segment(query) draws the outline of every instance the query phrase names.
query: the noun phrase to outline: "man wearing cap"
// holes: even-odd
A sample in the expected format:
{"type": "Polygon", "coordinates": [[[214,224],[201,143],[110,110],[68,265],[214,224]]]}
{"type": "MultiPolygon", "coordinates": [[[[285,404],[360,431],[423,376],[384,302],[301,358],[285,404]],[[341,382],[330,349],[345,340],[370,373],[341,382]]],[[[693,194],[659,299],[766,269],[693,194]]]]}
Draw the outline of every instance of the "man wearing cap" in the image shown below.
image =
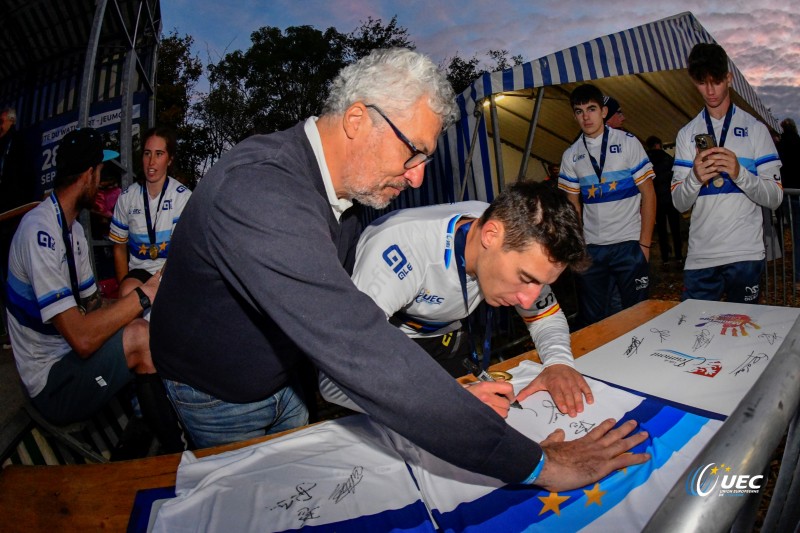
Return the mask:
{"type": "Polygon", "coordinates": [[[623,129],[622,126],[625,120],[625,117],[618,101],[614,98],[610,96],[604,96],[603,106],[607,108],[607,112],[605,120],[605,124],[610,127],[616,129],[623,129]]]}
{"type": "Polygon", "coordinates": [[[32,403],[47,419],[56,424],[67,424],[90,417],[135,377],[138,397],[143,414],[158,438],[164,451],[173,452],[183,449],[175,418],[151,359],[149,345],[149,323],[137,317],[155,298],[160,276],[155,276],[140,289],[113,303],[103,302],[99,295],[90,263],[89,244],[77,218],[82,208],[91,208],[98,188],[103,162],[119,156],[117,152],[103,150],[100,134],[86,127],[66,134],[60,145],[53,192],[41,204],[24,216],[12,241],[7,282],[9,330],[17,367],[32,403]]]}

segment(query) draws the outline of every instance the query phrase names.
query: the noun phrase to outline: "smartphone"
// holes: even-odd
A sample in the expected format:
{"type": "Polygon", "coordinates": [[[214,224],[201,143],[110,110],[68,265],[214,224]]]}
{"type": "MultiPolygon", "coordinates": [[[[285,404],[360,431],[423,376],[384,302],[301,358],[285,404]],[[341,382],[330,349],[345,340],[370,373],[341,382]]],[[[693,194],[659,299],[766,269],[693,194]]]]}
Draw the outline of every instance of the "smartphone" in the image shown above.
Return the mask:
{"type": "Polygon", "coordinates": [[[694,138],[696,148],[700,151],[715,147],[716,145],[714,137],[708,134],[697,134],[694,138]]]}

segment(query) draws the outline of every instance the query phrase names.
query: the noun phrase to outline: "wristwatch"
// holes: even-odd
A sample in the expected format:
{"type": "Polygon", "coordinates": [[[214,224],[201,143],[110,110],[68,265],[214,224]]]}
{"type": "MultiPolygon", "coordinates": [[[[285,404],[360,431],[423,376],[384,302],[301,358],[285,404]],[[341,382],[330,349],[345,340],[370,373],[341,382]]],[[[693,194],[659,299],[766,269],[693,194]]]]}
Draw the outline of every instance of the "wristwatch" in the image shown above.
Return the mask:
{"type": "Polygon", "coordinates": [[[144,311],[150,308],[152,304],[150,299],[144,292],[141,288],[137,287],[133,290],[138,294],[140,306],[141,305],[144,311]]]}

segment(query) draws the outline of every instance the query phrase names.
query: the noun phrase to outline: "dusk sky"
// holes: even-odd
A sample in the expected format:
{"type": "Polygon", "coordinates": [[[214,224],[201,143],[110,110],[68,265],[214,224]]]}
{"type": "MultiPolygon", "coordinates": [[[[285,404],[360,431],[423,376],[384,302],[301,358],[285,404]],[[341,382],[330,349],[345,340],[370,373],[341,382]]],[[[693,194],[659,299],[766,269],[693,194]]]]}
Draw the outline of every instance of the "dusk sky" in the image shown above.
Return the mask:
{"type": "Polygon", "coordinates": [[[584,0],[536,1],[494,0],[389,1],[383,0],[236,0],[232,2],[213,0],[162,0],[163,29],[166,34],[174,29],[194,37],[196,51],[203,61],[216,61],[228,51],[249,49],[251,32],[263,26],[285,27],[310,25],[322,30],[332,26],[342,33],[350,33],[370,16],[388,23],[395,14],[419,51],[428,55],[440,64],[456,53],[466,59],[476,54],[483,60],[488,49],[504,49],[529,61],[590,39],[691,10],[704,27],[725,49],[778,121],[789,116],[800,122],[800,2],[796,0],[736,0],[693,2],[681,0],[646,1],[638,0],[606,0],[602,2],[588,2],[584,0]]]}

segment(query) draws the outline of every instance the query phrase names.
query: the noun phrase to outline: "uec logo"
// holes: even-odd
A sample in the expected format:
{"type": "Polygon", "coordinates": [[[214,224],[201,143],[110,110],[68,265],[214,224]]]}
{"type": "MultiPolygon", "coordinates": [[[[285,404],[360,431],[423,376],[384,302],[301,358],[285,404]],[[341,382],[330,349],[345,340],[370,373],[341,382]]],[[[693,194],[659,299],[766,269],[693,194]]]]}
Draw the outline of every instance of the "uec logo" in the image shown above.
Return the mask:
{"type": "Polygon", "coordinates": [[[719,495],[751,493],[757,493],[761,488],[763,481],[763,475],[754,476],[739,474],[725,474],[718,475],[718,473],[730,471],[730,467],[725,467],[724,463],[719,467],[714,463],[709,463],[704,467],[696,469],[687,479],[687,491],[689,495],[705,497],[709,495],[716,487],[720,481],[720,488],[719,495]]]}

